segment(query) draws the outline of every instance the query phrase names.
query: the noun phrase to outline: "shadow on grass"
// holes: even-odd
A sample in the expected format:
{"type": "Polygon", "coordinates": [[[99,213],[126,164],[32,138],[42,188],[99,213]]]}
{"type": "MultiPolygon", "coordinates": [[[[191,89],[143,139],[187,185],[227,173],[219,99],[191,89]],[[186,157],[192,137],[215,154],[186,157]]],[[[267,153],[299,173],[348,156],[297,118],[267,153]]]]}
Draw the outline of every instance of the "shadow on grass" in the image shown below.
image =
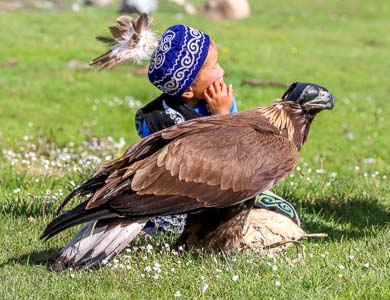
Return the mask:
{"type": "Polygon", "coordinates": [[[58,251],[58,249],[54,248],[44,250],[40,251],[36,251],[18,256],[13,257],[4,262],[0,264],[0,268],[14,264],[24,265],[35,266],[40,265],[49,267],[48,264],[49,259],[55,255],[58,251]]]}
{"type": "Polygon", "coordinates": [[[360,198],[345,200],[337,200],[324,198],[311,203],[302,203],[302,207],[305,212],[304,218],[305,228],[308,232],[316,232],[321,231],[329,234],[330,237],[337,240],[342,239],[357,239],[377,231],[380,227],[385,226],[390,223],[390,209],[375,199],[364,199],[360,198]]]}

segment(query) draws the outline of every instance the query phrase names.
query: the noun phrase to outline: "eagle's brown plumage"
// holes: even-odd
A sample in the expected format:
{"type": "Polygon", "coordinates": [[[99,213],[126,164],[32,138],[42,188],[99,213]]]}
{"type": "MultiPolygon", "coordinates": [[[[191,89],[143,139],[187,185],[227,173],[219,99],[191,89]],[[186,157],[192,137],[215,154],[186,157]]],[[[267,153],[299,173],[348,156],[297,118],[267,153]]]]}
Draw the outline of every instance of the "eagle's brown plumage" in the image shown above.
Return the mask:
{"type": "MultiPolygon", "coordinates": [[[[254,109],[230,115],[212,116],[191,120],[155,133],[133,145],[119,158],[104,164],[101,170],[67,197],[60,209],[77,194],[85,195],[91,194],[88,200],[77,207],[60,215],[48,225],[42,237],[49,238],[61,231],[77,224],[98,220],[109,219],[140,220],[150,216],[189,213],[186,227],[179,241],[189,246],[200,248],[206,251],[228,250],[235,249],[242,238],[242,233],[248,214],[253,206],[253,196],[272,187],[295,168],[298,158],[298,151],[306,140],[314,114],[304,108],[310,102],[298,103],[291,101],[277,100],[271,106],[254,109]]],[[[330,107],[324,105],[325,100],[320,103],[323,110],[330,107]]]]}

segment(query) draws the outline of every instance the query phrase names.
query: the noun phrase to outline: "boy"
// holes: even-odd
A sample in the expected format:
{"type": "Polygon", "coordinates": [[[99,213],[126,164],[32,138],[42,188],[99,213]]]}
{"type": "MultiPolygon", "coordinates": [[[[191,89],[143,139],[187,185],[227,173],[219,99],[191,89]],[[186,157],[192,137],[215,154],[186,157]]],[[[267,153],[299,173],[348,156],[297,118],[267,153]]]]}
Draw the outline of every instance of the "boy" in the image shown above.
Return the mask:
{"type": "Polygon", "coordinates": [[[136,125],[138,133],[142,137],[176,124],[198,117],[214,114],[225,114],[237,112],[237,106],[233,96],[233,90],[232,85],[227,86],[223,79],[224,71],[218,62],[218,53],[214,42],[204,33],[185,25],[174,25],[167,29],[162,36],[159,44],[151,60],[148,74],[150,82],[165,92],[159,97],[137,112],[136,117],[136,125]],[[197,50],[192,51],[191,47],[197,50]]]}
{"type": "MultiPolygon", "coordinates": [[[[237,106],[234,98],[232,85],[227,85],[224,80],[224,71],[218,62],[218,51],[214,43],[207,34],[186,25],[179,24],[169,27],[163,34],[151,59],[148,74],[150,82],[164,92],[159,97],[137,111],[135,118],[136,126],[139,135],[143,138],[155,132],[171,126],[195,118],[215,114],[225,114],[237,112],[237,106]]],[[[271,193],[267,192],[258,196],[256,206],[273,210],[289,217],[300,226],[300,220],[291,204],[271,193]]],[[[159,229],[164,231],[179,230],[185,225],[185,215],[152,218],[145,228],[146,232],[154,233],[154,223],[157,223],[159,229]]]]}

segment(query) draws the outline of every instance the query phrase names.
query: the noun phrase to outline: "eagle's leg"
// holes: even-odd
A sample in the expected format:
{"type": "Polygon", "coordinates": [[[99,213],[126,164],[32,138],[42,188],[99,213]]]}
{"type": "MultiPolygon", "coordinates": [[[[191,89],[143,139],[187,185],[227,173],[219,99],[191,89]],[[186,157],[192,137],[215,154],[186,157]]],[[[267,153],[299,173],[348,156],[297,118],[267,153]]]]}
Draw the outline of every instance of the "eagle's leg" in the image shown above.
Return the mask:
{"type": "Polygon", "coordinates": [[[197,213],[189,214],[187,220],[184,230],[178,241],[178,244],[185,245],[186,247],[206,252],[228,251],[236,249],[239,247],[243,237],[243,229],[250,211],[253,207],[254,202],[254,198],[237,205],[224,208],[211,208],[197,213]]]}

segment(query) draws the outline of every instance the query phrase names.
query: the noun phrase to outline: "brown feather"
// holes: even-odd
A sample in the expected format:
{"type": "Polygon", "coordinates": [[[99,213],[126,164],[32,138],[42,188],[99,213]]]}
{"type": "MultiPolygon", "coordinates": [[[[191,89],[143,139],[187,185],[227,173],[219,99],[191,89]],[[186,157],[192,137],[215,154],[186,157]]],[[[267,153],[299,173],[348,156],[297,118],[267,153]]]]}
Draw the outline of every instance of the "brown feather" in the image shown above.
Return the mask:
{"type": "MultiPolygon", "coordinates": [[[[220,207],[224,205],[233,205],[248,197],[271,187],[293,169],[298,157],[295,146],[283,137],[269,134],[275,128],[265,126],[265,133],[261,133],[264,128],[257,126],[255,131],[252,124],[262,116],[256,111],[243,113],[248,117],[245,121],[232,115],[226,118],[213,117],[211,123],[193,122],[194,132],[189,130],[188,124],[168,129],[148,140],[139,142],[145,146],[153,142],[153,138],[159,140],[167,132],[169,137],[177,137],[173,141],[154,154],[143,160],[139,160],[134,167],[131,163],[126,169],[128,174],[124,177],[132,176],[131,180],[124,183],[124,178],[114,178],[119,175],[110,176],[110,181],[91,198],[88,209],[110,201],[116,195],[128,188],[139,194],[151,194],[160,195],[167,194],[190,197],[196,199],[208,207],[220,207]],[[180,127],[185,127],[180,138],[180,127]],[[204,143],[205,140],[213,140],[213,143],[204,143]]],[[[126,156],[119,161],[133,161],[132,155],[143,154],[142,146],[135,145],[128,150],[126,156]]],[[[120,172],[121,176],[125,173],[120,172]]]]}
{"type": "MultiPolygon", "coordinates": [[[[139,55],[129,54],[129,52],[135,49],[140,40],[141,33],[147,30],[150,31],[150,27],[148,18],[146,14],[141,14],[139,17],[134,19],[128,16],[121,16],[117,18],[117,25],[113,25],[108,27],[113,38],[106,36],[98,36],[97,39],[102,42],[110,45],[111,49],[104,54],[92,60],[91,65],[99,65],[98,71],[105,68],[111,68],[116,65],[123,64],[134,59],[137,61],[147,58],[152,52],[146,54],[142,52],[141,56],[139,55]],[[110,51],[115,48],[115,51],[110,51]]],[[[147,48],[143,47],[141,49],[148,49],[148,51],[153,51],[155,45],[151,41],[147,48]],[[150,50],[149,45],[152,50],[150,50]]]]}
{"type": "Polygon", "coordinates": [[[147,14],[144,13],[140,15],[135,26],[134,25],[135,31],[138,35],[142,33],[141,32],[148,28],[149,28],[148,19],[147,14]]]}
{"type": "Polygon", "coordinates": [[[116,39],[120,38],[122,34],[122,31],[116,26],[109,26],[109,29],[113,37],[116,39]]]}

